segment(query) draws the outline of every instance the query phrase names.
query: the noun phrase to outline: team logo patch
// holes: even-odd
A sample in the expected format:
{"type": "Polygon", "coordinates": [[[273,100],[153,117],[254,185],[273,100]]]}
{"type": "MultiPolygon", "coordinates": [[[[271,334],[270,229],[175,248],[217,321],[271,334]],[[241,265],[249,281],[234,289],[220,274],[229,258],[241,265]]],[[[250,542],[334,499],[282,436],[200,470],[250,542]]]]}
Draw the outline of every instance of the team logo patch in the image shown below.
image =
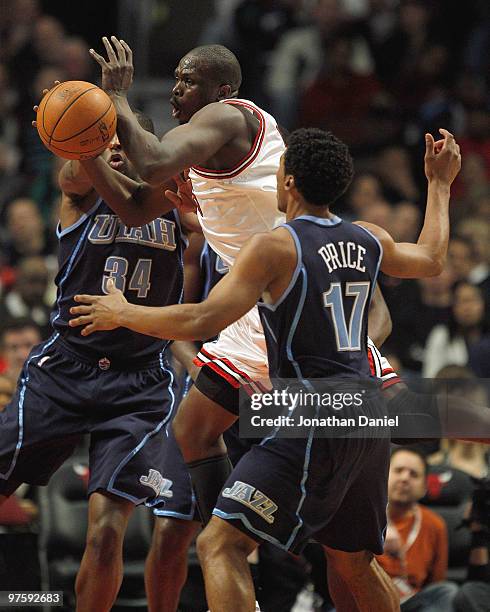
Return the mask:
{"type": "Polygon", "coordinates": [[[168,498],[172,498],[174,493],[170,490],[174,482],[170,480],[163,477],[159,471],[150,468],[148,476],[140,476],[139,482],[143,485],[152,488],[157,496],[168,498]]]}
{"type": "Polygon", "coordinates": [[[240,481],[235,481],[232,487],[225,488],[222,493],[223,497],[230,498],[248,507],[261,516],[264,520],[270,524],[274,522],[275,518],[273,514],[279,507],[263,493],[251,485],[240,481]]]}
{"type": "Polygon", "coordinates": [[[100,359],[99,358],[98,364],[99,368],[104,371],[109,369],[111,365],[111,363],[109,359],[105,357],[100,359]]]}

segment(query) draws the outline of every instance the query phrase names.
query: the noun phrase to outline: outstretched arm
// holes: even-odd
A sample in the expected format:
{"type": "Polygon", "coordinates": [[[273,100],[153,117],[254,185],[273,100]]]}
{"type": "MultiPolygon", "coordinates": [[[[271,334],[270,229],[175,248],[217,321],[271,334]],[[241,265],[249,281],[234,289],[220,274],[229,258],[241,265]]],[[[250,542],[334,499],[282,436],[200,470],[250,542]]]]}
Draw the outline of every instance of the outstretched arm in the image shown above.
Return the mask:
{"type": "Polygon", "coordinates": [[[113,47],[106,37],[102,39],[108,55],[108,61],[91,49],[90,53],[102,68],[102,86],[110,96],[116,108],[118,125],[118,135],[125,151],[143,180],[154,185],[159,185],[178,173],[194,165],[202,164],[219,151],[225,144],[233,139],[237,130],[236,113],[241,112],[229,106],[217,103],[210,104],[196,113],[186,125],[182,125],[168,132],[160,141],[140,126],[128,103],[127,92],[132,80],[133,69],[131,48],[124,41],[112,36],[111,40],[113,47]]]}
{"type": "Polygon", "coordinates": [[[161,338],[180,340],[206,339],[213,336],[244,315],[256,304],[263,292],[284,275],[288,275],[285,286],[289,281],[296,262],[292,262],[290,274],[284,260],[284,242],[280,238],[279,230],[273,233],[261,234],[254,237],[243,247],[231,271],[214,287],[209,296],[204,302],[196,304],[186,304],[163,307],[146,307],[129,304],[121,293],[111,284],[109,288],[111,294],[104,296],[79,295],[74,300],[85,305],[71,308],[71,313],[78,316],[70,321],[70,326],[85,326],[82,330],[82,335],[88,335],[94,331],[114,329],[118,327],[125,327],[139,333],[161,338]]]}
{"type": "Polygon", "coordinates": [[[449,209],[450,187],[461,167],[461,159],[459,148],[452,134],[441,128],[442,140],[435,142],[431,134],[426,134],[425,172],[428,180],[428,191],[426,211],[423,227],[416,244],[408,243],[396,243],[388,232],[378,226],[369,223],[357,222],[369,230],[380,240],[384,251],[381,270],[389,275],[401,278],[420,278],[437,275],[442,272],[446,258],[449,235],[449,209]]]}

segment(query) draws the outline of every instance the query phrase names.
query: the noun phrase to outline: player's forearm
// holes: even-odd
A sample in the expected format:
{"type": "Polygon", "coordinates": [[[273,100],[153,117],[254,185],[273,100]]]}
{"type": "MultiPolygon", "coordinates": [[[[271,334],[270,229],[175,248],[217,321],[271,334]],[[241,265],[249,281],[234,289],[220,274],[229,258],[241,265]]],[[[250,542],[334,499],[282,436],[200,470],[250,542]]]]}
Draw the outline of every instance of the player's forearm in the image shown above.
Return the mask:
{"type": "Polygon", "coordinates": [[[151,188],[147,185],[140,183],[113,169],[100,157],[94,159],[81,161],[85,174],[90,178],[91,183],[97,192],[127,226],[140,226],[150,222],[158,216],[172,209],[174,205],[166,199],[162,190],[150,197],[151,188]]]}
{"type": "Polygon", "coordinates": [[[93,187],[91,180],[78,160],[71,160],[64,164],[60,171],[58,179],[60,188],[64,193],[82,196],[86,195],[93,187]]]}
{"type": "Polygon", "coordinates": [[[425,215],[424,224],[416,244],[423,247],[432,263],[433,267],[432,274],[439,274],[442,270],[445,264],[449,237],[449,210],[450,188],[448,183],[435,180],[429,181],[426,211],[425,215]]]}
{"type": "Polygon", "coordinates": [[[198,350],[196,345],[194,342],[186,341],[177,341],[172,344],[171,349],[173,355],[182,365],[189,373],[194,367],[193,360],[196,355],[198,350]]]}
{"type": "Polygon", "coordinates": [[[111,95],[117,114],[117,133],[124,150],[141,178],[146,182],[153,185],[161,184],[174,175],[171,169],[167,169],[166,160],[166,148],[161,144],[156,136],[141,127],[131,109],[125,96],[117,95],[111,95]]]}
{"type": "Polygon", "coordinates": [[[164,339],[177,340],[204,340],[217,334],[221,329],[216,320],[205,311],[201,304],[186,304],[163,307],[149,307],[133,305],[128,303],[117,315],[117,321],[118,325],[139,333],[164,339]]]}
{"type": "Polygon", "coordinates": [[[390,313],[382,294],[378,284],[376,287],[371,304],[368,317],[368,335],[379,349],[392,332],[392,321],[390,313]]]}

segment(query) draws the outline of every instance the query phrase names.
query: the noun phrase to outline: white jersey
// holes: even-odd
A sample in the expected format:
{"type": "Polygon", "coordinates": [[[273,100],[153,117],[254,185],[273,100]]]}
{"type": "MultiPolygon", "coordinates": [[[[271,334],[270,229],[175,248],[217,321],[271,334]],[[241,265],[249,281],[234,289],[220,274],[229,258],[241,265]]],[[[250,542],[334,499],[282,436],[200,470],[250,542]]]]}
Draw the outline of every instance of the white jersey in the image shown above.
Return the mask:
{"type": "Polygon", "coordinates": [[[284,216],[277,209],[277,191],[276,174],[285,145],[274,118],[248,100],[228,99],[222,103],[244,107],[259,119],[259,127],[257,135],[248,154],[234,167],[226,170],[211,170],[200,167],[191,167],[189,175],[192,182],[193,192],[199,203],[198,217],[205,237],[213,249],[228,265],[232,266],[240,249],[249,238],[257,233],[269,231],[284,221],[284,216]]]}
{"type": "MultiPolygon", "coordinates": [[[[274,118],[251,102],[239,99],[226,99],[223,103],[241,106],[255,115],[259,121],[258,132],[249,152],[235,167],[220,171],[196,167],[189,169],[194,194],[199,204],[198,217],[204,234],[211,248],[231,267],[241,248],[248,239],[257,233],[269,231],[286,220],[277,207],[277,186],[276,175],[285,145],[274,118]]],[[[257,306],[222,332],[217,341],[205,344],[194,362],[200,366],[209,365],[232,385],[246,385],[253,381],[262,381],[265,387],[269,389],[267,351],[257,306]]]]}

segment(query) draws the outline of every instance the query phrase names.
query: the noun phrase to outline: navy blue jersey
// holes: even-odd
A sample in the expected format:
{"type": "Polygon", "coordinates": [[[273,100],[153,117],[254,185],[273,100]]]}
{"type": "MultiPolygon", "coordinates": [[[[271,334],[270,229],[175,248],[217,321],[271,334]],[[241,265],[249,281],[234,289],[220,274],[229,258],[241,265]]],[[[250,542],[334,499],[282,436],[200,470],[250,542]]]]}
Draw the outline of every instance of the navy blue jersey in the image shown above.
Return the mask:
{"type": "Polygon", "coordinates": [[[204,280],[203,290],[202,292],[201,301],[205,300],[208,296],[210,292],[214,287],[229,271],[229,267],[222,259],[212,248],[207,241],[205,241],[201,252],[200,261],[200,265],[204,280]]]}
{"type": "Polygon", "coordinates": [[[117,288],[122,290],[127,300],[134,304],[149,306],[162,306],[180,303],[183,291],[182,236],[178,214],[174,211],[159,217],[143,227],[126,227],[103,200],[99,199],[93,208],[70,227],[58,232],[59,243],[59,271],[55,281],[58,287],[57,302],[52,315],[52,324],[70,348],[89,357],[97,358],[102,354],[110,359],[138,361],[154,358],[165,349],[168,341],[141,334],[122,328],[106,332],[98,332],[86,337],[80,335],[81,328],[70,328],[67,323],[72,317],[69,312],[70,307],[75,305],[74,296],[81,293],[99,295],[107,292],[107,281],[112,278],[117,288]]]}
{"type": "Polygon", "coordinates": [[[311,216],[301,216],[284,225],[291,233],[295,241],[298,255],[298,263],[289,287],[275,305],[258,304],[267,343],[270,375],[277,378],[370,377],[367,353],[367,324],[369,305],[381,261],[382,249],[377,239],[365,229],[337,218],[323,219],[311,216]]]}

